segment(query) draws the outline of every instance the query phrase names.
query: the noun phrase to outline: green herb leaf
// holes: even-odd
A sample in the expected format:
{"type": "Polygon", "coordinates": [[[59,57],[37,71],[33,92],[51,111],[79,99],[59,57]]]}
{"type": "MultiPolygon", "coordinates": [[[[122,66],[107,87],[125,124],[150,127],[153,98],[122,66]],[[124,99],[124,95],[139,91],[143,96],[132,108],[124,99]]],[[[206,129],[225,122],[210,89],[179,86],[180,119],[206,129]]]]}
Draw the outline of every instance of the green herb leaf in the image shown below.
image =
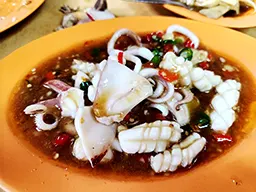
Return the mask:
{"type": "Polygon", "coordinates": [[[156,55],[152,58],[151,62],[155,65],[153,66],[158,67],[161,61],[161,57],[157,55],[156,55]]]}

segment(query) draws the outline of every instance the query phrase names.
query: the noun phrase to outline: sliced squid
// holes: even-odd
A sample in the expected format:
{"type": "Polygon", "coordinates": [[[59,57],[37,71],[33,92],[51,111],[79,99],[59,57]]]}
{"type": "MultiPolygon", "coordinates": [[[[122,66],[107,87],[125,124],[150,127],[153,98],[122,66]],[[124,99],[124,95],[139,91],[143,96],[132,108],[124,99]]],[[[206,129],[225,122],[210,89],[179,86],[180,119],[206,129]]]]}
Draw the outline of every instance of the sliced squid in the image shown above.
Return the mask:
{"type": "Polygon", "coordinates": [[[183,126],[189,123],[191,118],[191,114],[190,113],[187,105],[185,104],[181,104],[177,110],[177,103],[179,103],[183,98],[181,94],[177,92],[175,92],[172,99],[169,101],[167,103],[168,108],[170,111],[174,116],[177,122],[182,126],[183,126]]]}
{"type": "MultiPolygon", "coordinates": [[[[74,143],[72,153],[73,156],[79,160],[84,161],[88,161],[88,159],[84,151],[81,139],[79,138],[77,138],[74,143]]],[[[106,163],[112,160],[114,156],[113,153],[114,152],[110,149],[108,149],[106,153],[100,162],[101,163],[106,163]]]]}
{"type": "Polygon", "coordinates": [[[204,148],[206,143],[206,139],[198,134],[197,133],[193,133],[193,134],[189,136],[183,141],[179,144],[173,145],[171,150],[166,150],[162,153],[160,153],[154,156],[151,156],[150,161],[151,168],[157,173],[166,172],[172,172],[176,171],[179,166],[186,167],[192,164],[193,161],[196,157],[204,148]]]}
{"type": "Polygon", "coordinates": [[[27,106],[24,110],[24,112],[25,114],[34,116],[34,121],[36,126],[38,130],[42,130],[45,131],[54,129],[58,126],[59,120],[60,117],[59,117],[58,113],[55,112],[51,109],[56,109],[57,111],[59,110],[54,107],[58,107],[59,102],[59,98],[53,98],[55,99],[51,99],[47,100],[34,104],[27,106]]]}
{"type": "Polygon", "coordinates": [[[173,52],[170,52],[166,53],[161,63],[160,62],[160,67],[169,70],[176,72],[178,72],[180,76],[179,81],[179,83],[183,86],[194,86],[202,92],[208,92],[222,82],[221,77],[217,75],[216,75],[211,71],[207,70],[203,70],[202,68],[197,67],[193,67],[193,63],[189,61],[184,61],[186,60],[182,57],[177,57],[173,52]]]}
{"type": "Polygon", "coordinates": [[[215,75],[214,72],[207,70],[203,70],[202,68],[196,67],[191,70],[190,74],[192,82],[195,87],[202,92],[208,92],[213,88],[220,84],[222,81],[221,77],[219,75],[215,75]]]}
{"type": "Polygon", "coordinates": [[[223,134],[226,134],[228,130],[232,125],[235,120],[235,112],[232,108],[237,105],[240,95],[241,84],[235,80],[226,80],[217,86],[216,89],[217,93],[212,100],[211,103],[213,110],[210,115],[211,122],[211,127],[214,131],[219,132],[223,134]]]}
{"type": "Polygon", "coordinates": [[[81,90],[77,88],[72,87],[66,91],[61,93],[60,104],[62,112],[62,116],[66,117],[70,117],[75,118],[77,112],[79,108],[80,108],[84,106],[84,92],[81,90]]]}
{"type": "Polygon", "coordinates": [[[156,86],[156,87],[153,93],[148,99],[149,100],[154,103],[163,103],[167,101],[173,96],[174,90],[174,86],[172,83],[164,81],[159,75],[158,72],[160,71],[157,69],[149,68],[145,68],[141,70],[139,74],[144,77],[147,78],[151,78],[151,79],[156,86]],[[152,79],[153,77],[154,79],[154,80],[152,79]]]}
{"type": "Polygon", "coordinates": [[[76,113],[78,109],[79,108],[84,106],[84,100],[83,95],[84,95],[83,91],[77,88],[73,87],[70,86],[63,82],[59,80],[50,80],[43,85],[49,88],[50,88],[60,94],[58,95],[61,111],[62,116],[66,117],[70,117],[75,118],[76,113]]]}
{"type": "Polygon", "coordinates": [[[116,127],[115,125],[107,126],[97,122],[92,113],[92,111],[91,107],[81,107],[83,108],[79,108],[74,121],[76,129],[78,135],[81,140],[83,151],[87,160],[90,162],[92,167],[94,167],[94,164],[98,162],[103,158],[107,151],[110,147],[115,137],[116,127]]]}
{"type": "Polygon", "coordinates": [[[132,54],[129,54],[131,53],[125,51],[125,52],[118,50],[114,50],[110,53],[109,60],[113,60],[119,62],[120,64],[123,64],[126,65],[126,61],[134,62],[135,66],[133,70],[134,72],[139,73],[142,67],[142,63],[140,59],[132,54]],[[123,63],[120,63],[119,59],[119,56],[118,56],[121,52],[122,55],[123,53],[122,62],[123,63]]]}
{"type": "Polygon", "coordinates": [[[208,60],[208,52],[203,50],[192,49],[193,55],[191,62],[194,64],[192,65],[195,65],[199,63],[204,62],[208,60]]]}
{"type": "Polygon", "coordinates": [[[123,151],[129,154],[142,153],[147,153],[155,151],[156,152],[161,152],[165,150],[171,143],[177,143],[181,138],[181,134],[183,130],[181,129],[179,124],[173,121],[156,121],[152,123],[146,123],[133,127],[133,128],[122,131],[118,134],[118,138],[120,142],[120,145],[123,151]]]}
{"type": "Polygon", "coordinates": [[[126,35],[130,37],[134,40],[137,45],[141,47],[142,43],[141,45],[141,39],[137,34],[132,31],[131,31],[128,29],[121,29],[117,31],[116,31],[111,38],[108,43],[108,47],[107,48],[109,56],[114,49],[115,51],[114,47],[116,42],[121,36],[126,35]]]}
{"type": "Polygon", "coordinates": [[[131,46],[124,52],[135,56],[139,56],[141,57],[148,60],[149,62],[154,56],[154,54],[148,49],[144,47],[135,46],[131,46]]]}
{"type": "Polygon", "coordinates": [[[39,113],[43,113],[47,111],[47,107],[45,105],[38,103],[37,104],[33,104],[28,106],[24,109],[24,113],[28,115],[34,115],[39,113]]]}
{"type": "Polygon", "coordinates": [[[107,65],[104,69],[102,73],[97,91],[96,98],[93,106],[93,110],[96,117],[98,121],[104,124],[109,125],[115,122],[119,122],[123,120],[123,119],[130,110],[142,101],[150,96],[153,92],[152,86],[148,80],[123,65],[121,65],[117,62],[109,59],[107,65]]]}
{"type": "Polygon", "coordinates": [[[192,32],[188,29],[182,26],[178,25],[172,25],[168,27],[166,31],[166,34],[171,34],[169,35],[173,36],[173,33],[176,32],[180,33],[186,36],[191,40],[194,45],[195,48],[197,49],[199,45],[199,41],[200,42],[198,37],[192,32]]]}
{"type": "Polygon", "coordinates": [[[36,114],[35,117],[34,122],[35,120],[35,124],[37,128],[37,129],[45,131],[48,131],[54,129],[58,126],[58,121],[59,121],[58,117],[55,116],[51,114],[43,113],[38,113],[40,114],[36,114]],[[53,117],[51,117],[53,122],[49,122],[45,121],[45,116],[48,116],[46,115],[50,115],[53,117]]]}
{"type": "Polygon", "coordinates": [[[150,103],[149,107],[155,108],[159,110],[159,112],[160,110],[163,116],[167,116],[169,112],[167,105],[163,104],[165,103],[159,104],[153,104],[155,103],[151,104],[150,103]]]}
{"type": "Polygon", "coordinates": [[[111,148],[116,151],[121,152],[122,152],[122,148],[121,148],[119,140],[116,138],[115,138],[112,144],[111,148]]]}
{"type": "Polygon", "coordinates": [[[164,55],[163,59],[160,64],[159,67],[179,73],[180,77],[179,79],[179,83],[183,86],[191,86],[192,84],[190,73],[193,68],[193,63],[190,61],[186,61],[183,57],[179,57],[177,56],[172,52],[168,52],[164,55]]]}
{"type": "Polygon", "coordinates": [[[94,73],[97,69],[97,66],[93,63],[87,62],[80,60],[74,59],[72,64],[71,68],[74,73],[78,73],[76,72],[81,71],[87,75],[91,78],[93,77],[94,73]]]}
{"type": "Polygon", "coordinates": [[[104,60],[100,63],[98,64],[90,63],[79,60],[74,60],[73,63],[72,67],[71,67],[74,73],[76,73],[76,75],[74,75],[73,74],[72,79],[75,80],[75,87],[80,88],[80,85],[82,82],[90,80],[92,84],[88,88],[88,99],[93,103],[96,95],[96,89],[97,89],[101,74],[102,71],[106,65],[107,60],[104,60]]]}
{"type": "Polygon", "coordinates": [[[90,77],[83,72],[82,71],[78,71],[76,75],[72,76],[72,79],[75,80],[74,87],[79,88],[80,90],[80,85],[82,82],[86,82],[86,81],[90,80],[90,77]]]}

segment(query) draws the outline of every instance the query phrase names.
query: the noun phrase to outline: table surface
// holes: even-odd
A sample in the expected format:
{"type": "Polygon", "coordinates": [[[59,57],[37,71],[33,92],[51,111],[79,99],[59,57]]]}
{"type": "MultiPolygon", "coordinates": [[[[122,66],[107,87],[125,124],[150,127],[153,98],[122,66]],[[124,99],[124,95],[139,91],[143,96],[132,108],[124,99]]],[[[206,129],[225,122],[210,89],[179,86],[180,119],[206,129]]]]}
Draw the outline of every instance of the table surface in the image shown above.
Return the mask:
{"type": "MultiPolygon", "coordinates": [[[[66,4],[75,7],[79,5],[82,7],[88,7],[94,4],[94,0],[46,0],[44,4],[40,8],[27,18],[18,24],[4,32],[0,34],[0,59],[6,56],[18,48],[40,37],[50,33],[60,24],[61,19],[63,15],[57,10],[64,4],[66,4]]],[[[162,6],[137,3],[133,3],[119,0],[108,0],[109,10],[119,17],[127,16],[144,15],[157,15],[172,16],[181,17],[163,8],[162,6]]],[[[238,30],[256,38],[256,28],[252,28],[248,29],[244,29],[238,30]]],[[[0,192],[2,191],[0,188],[0,192]]]]}
{"type": "MultiPolygon", "coordinates": [[[[50,33],[59,25],[62,17],[62,12],[61,14],[58,10],[63,4],[67,4],[76,7],[79,5],[82,7],[88,7],[93,5],[95,1],[93,0],[46,0],[44,4],[40,8],[27,18],[18,24],[4,32],[0,34],[0,59],[6,56],[12,52],[16,49],[40,37],[50,33]]],[[[108,0],[109,10],[119,17],[125,16],[144,15],[157,15],[172,16],[181,17],[165,9],[161,6],[136,3],[129,2],[118,0],[108,0]]],[[[256,38],[256,28],[252,28],[248,29],[244,29],[240,30],[240,31],[256,38]]]]}

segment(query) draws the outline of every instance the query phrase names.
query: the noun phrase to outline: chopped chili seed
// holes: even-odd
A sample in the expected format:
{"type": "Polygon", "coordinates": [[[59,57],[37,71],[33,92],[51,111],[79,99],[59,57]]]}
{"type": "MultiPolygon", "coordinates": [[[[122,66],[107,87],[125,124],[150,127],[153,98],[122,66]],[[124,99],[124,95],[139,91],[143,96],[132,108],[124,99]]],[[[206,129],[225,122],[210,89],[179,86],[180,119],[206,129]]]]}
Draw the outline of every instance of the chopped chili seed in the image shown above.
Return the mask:
{"type": "Polygon", "coordinates": [[[46,73],[45,77],[46,81],[52,80],[55,79],[55,76],[51,70],[50,72],[46,73]]]}
{"type": "Polygon", "coordinates": [[[156,33],[156,35],[158,38],[162,38],[163,36],[163,32],[160,31],[156,33]]]}
{"type": "Polygon", "coordinates": [[[148,62],[142,65],[144,66],[142,67],[147,68],[155,68],[155,66],[152,62],[148,62]]]}
{"type": "Polygon", "coordinates": [[[151,34],[147,34],[146,37],[147,42],[151,42],[152,40],[152,35],[151,34]]]}
{"type": "Polygon", "coordinates": [[[209,63],[205,61],[206,62],[202,62],[198,64],[198,66],[205,70],[209,68],[209,63]]]}
{"type": "Polygon", "coordinates": [[[173,51],[173,45],[171,44],[165,44],[163,48],[163,52],[166,53],[170,51],[173,51]]]}
{"type": "Polygon", "coordinates": [[[53,143],[56,147],[61,147],[71,143],[71,140],[72,138],[69,134],[65,133],[60,133],[62,134],[58,135],[57,139],[56,137],[53,143]]]}
{"type": "Polygon", "coordinates": [[[123,64],[123,52],[121,50],[118,54],[118,62],[121,64],[123,64]]]}
{"type": "Polygon", "coordinates": [[[229,135],[225,134],[227,135],[219,134],[214,134],[212,135],[214,139],[218,142],[232,142],[233,140],[233,138],[229,135]]]}
{"type": "Polygon", "coordinates": [[[131,118],[131,113],[128,113],[124,118],[123,120],[127,122],[129,122],[130,116],[131,118]]]}
{"type": "Polygon", "coordinates": [[[185,47],[190,48],[194,48],[194,44],[193,43],[189,38],[185,43],[185,47]]]}
{"type": "Polygon", "coordinates": [[[169,82],[172,82],[179,79],[177,78],[179,77],[177,73],[171,72],[165,69],[160,69],[158,73],[159,73],[159,77],[160,76],[165,80],[169,82]]]}
{"type": "Polygon", "coordinates": [[[155,119],[158,120],[166,120],[166,117],[161,114],[163,113],[159,113],[155,114],[155,119]]]}
{"type": "Polygon", "coordinates": [[[208,57],[207,57],[210,61],[210,63],[213,59],[213,55],[212,54],[208,52],[208,57]]]}

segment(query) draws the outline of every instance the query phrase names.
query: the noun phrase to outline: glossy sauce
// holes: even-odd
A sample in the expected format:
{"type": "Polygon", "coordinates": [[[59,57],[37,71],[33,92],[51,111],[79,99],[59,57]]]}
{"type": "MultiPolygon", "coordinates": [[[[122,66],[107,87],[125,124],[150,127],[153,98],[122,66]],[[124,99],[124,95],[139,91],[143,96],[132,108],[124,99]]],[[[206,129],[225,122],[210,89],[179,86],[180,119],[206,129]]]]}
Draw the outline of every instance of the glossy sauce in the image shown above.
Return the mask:
{"type": "MultiPolygon", "coordinates": [[[[54,71],[56,78],[61,80],[71,85],[75,82],[70,78],[73,74],[70,69],[73,59],[80,59],[92,62],[97,63],[107,58],[106,44],[107,40],[96,42],[86,42],[83,46],[66,53],[43,63],[35,69],[32,70],[18,86],[14,92],[14,96],[11,105],[10,118],[17,123],[13,130],[17,136],[33,146],[50,158],[53,158],[56,153],[60,155],[56,161],[64,162],[68,166],[74,166],[83,169],[92,169],[88,162],[79,161],[73,157],[71,153],[72,149],[72,144],[61,148],[56,148],[53,144],[53,140],[60,134],[61,130],[57,128],[51,131],[37,131],[32,117],[24,114],[23,109],[29,105],[44,100],[56,97],[57,94],[41,85],[46,81],[45,76],[50,71],[54,71]]],[[[241,82],[242,88],[240,97],[238,117],[233,125],[229,130],[229,134],[234,138],[232,142],[219,143],[214,140],[209,129],[204,129],[199,133],[207,139],[207,144],[205,150],[201,152],[195,161],[195,165],[199,165],[208,162],[224,153],[238,142],[242,140],[248,132],[244,130],[244,126],[248,121],[249,112],[248,107],[252,102],[256,101],[256,88],[255,83],[251,75],[241,67],[229,61],[226,61],[227,64],[237,67],[238,71],[231,74],[223,71],[223,63],[221,63],[218,56],[210,52],[214,58],[210,66],[210,70],[214,70],[215,74],[221,75],[223,80],[232,78],[241,82]]],[[[114,159],[112,162],[105,164],[99,164],[92,170],[95,174],[103,175],[109,173],[109,171],[122,175],[154,175],[148,162],[148,157],[152,154],[132,155],[128,155],[115,152],[114,159]]],[[[132,110],[131,115],[134,119],[136,123],[132,125],[127,124],[129,127],[146,122],[152,122],[160,118],[159,113],[156,109],[148,108],[147,102],[145,100],[132,110]],[[144,114],[144,110],[148,110],[149,113],[144,114]]],[[[183,138],[192,131],[194,119],[197,119],[198,112],[204,111],[210,103],[211,99],[215,94],[214,90],[207,94],[193,89],[195,96],[199,98],[201,105],[195,112],[190,125],[186,125],[184,128],[183,138]]],[[[115,46],[121,49],[132,44],[131,39],[123,36],[115,46]]],[[[185,169],[181,168],[175,172],[184,171],[190,169],[190,167],[185,169]]],[[[169,114],[166,119],[173,120],[172,114],[169,114]]],[[[128,124],[125,121],[121,123],[128,124]]]]}

